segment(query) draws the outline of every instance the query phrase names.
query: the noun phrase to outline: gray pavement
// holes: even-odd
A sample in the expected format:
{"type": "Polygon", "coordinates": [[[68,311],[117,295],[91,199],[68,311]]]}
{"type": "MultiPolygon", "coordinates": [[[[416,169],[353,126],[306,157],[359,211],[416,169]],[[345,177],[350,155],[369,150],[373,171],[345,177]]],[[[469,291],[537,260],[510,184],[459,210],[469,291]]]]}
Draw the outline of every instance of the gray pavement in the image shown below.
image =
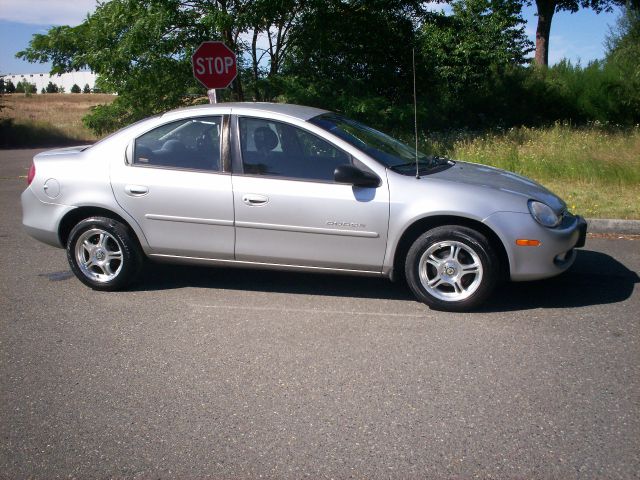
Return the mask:
{"type": "Polygon", "coordinates": [[[21,231],[19,198],[33,151],[0,151],[0,478],[198,478],[211,477],[346,478],[637,478],[640,470],[640,346],[638,272],[640,268],[640,240],[590,238],[569,273],[549,281],[504,285],[481,312],[462,314],[437,313],[414,301],[402,286],[379,279],[150,265],[141,284],[131,292],[95,293],[71,277],[63,250],[41,245],[21,231]]]}

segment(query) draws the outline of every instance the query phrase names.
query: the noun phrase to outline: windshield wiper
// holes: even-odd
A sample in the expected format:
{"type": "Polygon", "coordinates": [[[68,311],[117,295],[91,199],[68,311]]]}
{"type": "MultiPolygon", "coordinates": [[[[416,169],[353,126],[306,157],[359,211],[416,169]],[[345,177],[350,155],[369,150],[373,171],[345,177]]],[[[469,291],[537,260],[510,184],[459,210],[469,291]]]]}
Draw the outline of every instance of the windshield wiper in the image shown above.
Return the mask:
{"type": "MultiPolygon", "coordinates": [[[[455,162],[445,157],[433,156],[426,159],[422,159],[418,160],[418,170],[421,171],[429,170],[440,167],[445,166],[451,166],[455,164],[455,162]]],[[[416,162],[412,161],[390,166],[389,168],[394,171],[398,172],[401,170],[405,170],[411,167],[415,168],[416,162]]]]}
{"type": "MultiPolygon", "coordinates": [[[[389,168],[394,171],[398,172],[402,170],[404,170],[410,167],[414,167],[415,166],[415,162],[406,162],[408,163],[404,163],[391,166],[389,168]]],[[[418,163],[420,169],[429,168],[427,164],[425,166],[423,162],[418,162],[418,163]]]]}

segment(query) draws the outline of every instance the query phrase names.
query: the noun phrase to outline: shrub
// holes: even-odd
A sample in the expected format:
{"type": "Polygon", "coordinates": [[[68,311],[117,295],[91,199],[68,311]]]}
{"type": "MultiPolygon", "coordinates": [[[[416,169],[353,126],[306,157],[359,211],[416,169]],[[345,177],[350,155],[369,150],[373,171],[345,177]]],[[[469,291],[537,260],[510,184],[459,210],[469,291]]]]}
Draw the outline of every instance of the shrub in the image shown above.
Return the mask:
{"type": "Polygon", "coordinates": [[[58,93],[59,89],[58,86],[50,81],[49,82],[46,88],[46,92],[49,93],[58,93]]]}

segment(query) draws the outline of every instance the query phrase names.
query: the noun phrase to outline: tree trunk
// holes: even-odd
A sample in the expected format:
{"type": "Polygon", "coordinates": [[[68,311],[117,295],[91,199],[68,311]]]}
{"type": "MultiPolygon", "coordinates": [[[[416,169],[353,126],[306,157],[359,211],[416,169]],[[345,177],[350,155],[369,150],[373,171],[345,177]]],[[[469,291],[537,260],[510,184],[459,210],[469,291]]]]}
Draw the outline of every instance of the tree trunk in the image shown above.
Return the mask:
{"type": "Polygon", "coordinates": [[[538,20],[536,34],[536,40],[535,63],[540,66],[548,66],[549,41],[552,18],[557,4],[557,0],[536,0],[538,20]]]}
{"type": "Polygon", "coordinates": [[[258,32],[258,27],[254,27],[254,30],[252,38],[252,61],[254,80],[254,96],[253,101],[260,101],[260,96],[258,86],[259,71],[258,70],[257,46],[258,32]]]}

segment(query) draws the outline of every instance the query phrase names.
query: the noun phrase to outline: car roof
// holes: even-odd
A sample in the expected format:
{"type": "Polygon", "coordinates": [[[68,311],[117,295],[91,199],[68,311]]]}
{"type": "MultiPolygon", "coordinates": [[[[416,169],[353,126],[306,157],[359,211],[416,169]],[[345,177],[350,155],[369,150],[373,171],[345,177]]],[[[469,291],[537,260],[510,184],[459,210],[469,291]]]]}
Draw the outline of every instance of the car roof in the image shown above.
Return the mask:
{"type": "Polygon", "coordinates": [[[228,114],[230,109],[232,114],[234,109],[246,112],[250,111],[258,113],[260,112],[273,113],[289,116],[304,121],[328,112],[327,110],[310,107],[291,104],[260,102],[227,102],[223,103],[198,105],[169,111],[162,115],[164,117],[182,113],[186,111],[201,113],[203,114],[210,113],[214,114],[221,110],[228,114]]]}

